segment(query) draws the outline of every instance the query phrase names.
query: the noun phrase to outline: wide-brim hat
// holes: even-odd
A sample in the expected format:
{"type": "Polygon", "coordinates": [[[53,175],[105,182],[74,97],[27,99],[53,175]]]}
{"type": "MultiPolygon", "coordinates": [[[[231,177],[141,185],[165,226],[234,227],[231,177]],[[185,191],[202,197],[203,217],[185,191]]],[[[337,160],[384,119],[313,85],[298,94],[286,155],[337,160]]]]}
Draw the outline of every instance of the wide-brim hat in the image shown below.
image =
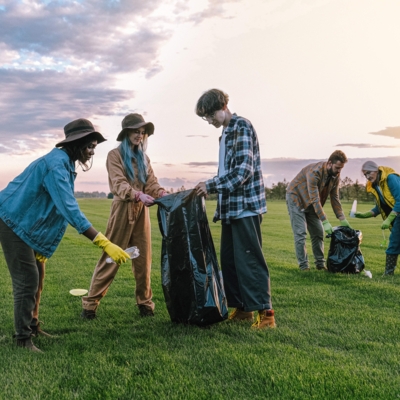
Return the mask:
{"type": "Polygon", "coordinates": [[[69,123],[64,127],[64,131],[66,138],[62,141],[56,144],[55,147],[60,147],[67,143],[69,143],[82,138],[91,134],[94,134],[96,140],[97,140],[98,144],[107,140],[103,136],[101,133],[96,131],[93,125],[90,121],[86,119],[80,118],[69,123]]]}
{"type": "Polygon", "coordinates": [[[154,133],[154,124],[151,122],[145,122],[143,117],[139,114],[135,113],[131,113],[124,117],[121,124],[122,125],[122,129],[117,138],[117,141],[122,141],[125,135],[132,129],[137,129],[141,127],[146,127],[146,134],[149,136],[154,133]]]}

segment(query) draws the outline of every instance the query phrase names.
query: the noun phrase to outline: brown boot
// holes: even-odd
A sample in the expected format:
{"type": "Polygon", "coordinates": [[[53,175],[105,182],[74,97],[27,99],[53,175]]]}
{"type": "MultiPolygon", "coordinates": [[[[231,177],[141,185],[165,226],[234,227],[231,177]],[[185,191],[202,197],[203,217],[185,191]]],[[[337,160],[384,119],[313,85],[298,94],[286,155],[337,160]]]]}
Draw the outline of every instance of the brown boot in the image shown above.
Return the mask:
{"type": "Polygon", "coordinates": [[[276,326],[274,315],[274,310],[260,310],[259,312],[258,310],[258,314],[256,322],[252,324],[252,328],[257,329],[275,328],[276,326]]]}
{"type": "Polygon", "coordinates": [[[235,310],[229,315],[228,319],[234,321],[253,321],[254,317],[254,313],[252,312],[246,312],[237,308],[235,308],[235,310]]]}
{"type": "Polygon", "coordinates": [[[23,347],[28,349],[33,352],[44,353],[34,345],[32,341],[31,337],[30,337],[26,339],[17,339],[16,342],[17,347],[23,347]]]}
{"type": "Polygon", "coordinates": [[[396,267],[397,263],[398,256],[396,253],[395,255],[391,254],[387,254],[386,257],[386,263],[384,275],[394,275],[394,271],[396,267]]]}

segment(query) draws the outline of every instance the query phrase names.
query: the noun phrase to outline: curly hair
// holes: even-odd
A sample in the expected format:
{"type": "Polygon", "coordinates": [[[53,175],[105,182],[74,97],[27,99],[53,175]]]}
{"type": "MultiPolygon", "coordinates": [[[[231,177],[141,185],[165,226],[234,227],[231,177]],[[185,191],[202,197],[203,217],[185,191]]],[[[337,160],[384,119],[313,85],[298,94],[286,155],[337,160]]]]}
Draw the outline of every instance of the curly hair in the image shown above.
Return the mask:
{"type": "Polygon", "coordinates": [[[82,168],[85,172],[92,167],[91,165],[87,165],[87,161],[84,156],[84,151],[90,143],[98,139],[97,134],[93,133],[80,139],[65,143],[61,148],[64,149],[72,161],[78,161],[81,166],[82,164],[82,168]]]}
{"type": "Polygon", "coordinates": [[[345,154],[345,153],[340,150],[335,150],[330,156],[328,160],[329,161],[333,164],[336,164],[338,160],[339,161],[342,163],[347,163],[348,160],[345,154]]]}
{"type": "Polygon", "coordinates": [[[228,94],[218,89],[212,89],[203,93],[199,99],[197,103],[195,111],[197,115],[201,117],[213,115],[217,111],[222,109],[228,104],[229,98],[228,94]]]}

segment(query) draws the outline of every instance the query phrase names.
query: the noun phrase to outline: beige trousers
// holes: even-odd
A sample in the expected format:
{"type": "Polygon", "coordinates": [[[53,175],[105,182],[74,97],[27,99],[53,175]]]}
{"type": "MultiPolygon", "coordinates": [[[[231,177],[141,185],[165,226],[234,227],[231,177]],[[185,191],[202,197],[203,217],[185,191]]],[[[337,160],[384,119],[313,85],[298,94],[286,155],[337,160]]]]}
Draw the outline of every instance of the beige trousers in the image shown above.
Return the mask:
{"type": "MultiPolygon", "coordinates": [[[[152,292],[150,284],[151,264],[151,236],[149,210],[141,203],[133,203],[113,202],[110,219],[106,231],[105,236],[113,243],[119,246],[123,249],[134,246],[138,247],[140,253],[139,257],[132,260],[132,269],[136,282],[136,288],[135,292],[137,305],[144,305],[153,310],[155,305],[152,301],[152,292]],[[133,220],[130,218],[118,218],[121,214],[122,210],[128,213],[128,207],[133,207],[133,213],[130,209],[129,214],[133,216],[133,220]]],[[[107,253],[103,253],[95,268],[92,279],[88,295],[82,298],[82,305],[84,309],[91,310],[96,310],[101,300],[106,294],[120,266],[115,263],[106,263],[107,253]]],[[[122,263],[122,268],[126,265],[122,263]]]]}

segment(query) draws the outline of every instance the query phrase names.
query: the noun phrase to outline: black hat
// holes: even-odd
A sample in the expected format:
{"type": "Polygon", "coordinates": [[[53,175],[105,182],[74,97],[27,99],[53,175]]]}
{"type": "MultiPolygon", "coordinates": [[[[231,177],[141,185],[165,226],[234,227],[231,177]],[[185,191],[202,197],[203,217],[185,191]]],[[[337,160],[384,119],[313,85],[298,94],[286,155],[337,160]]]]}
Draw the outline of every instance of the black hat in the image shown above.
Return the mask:
{"type": "Polygon", "coordinates": [[[55,147],[60,147],[67,143],[80,139],[91,134],[95,134],[96,139],[98,143],[106,141],[102,134],[96,131],[93,125],[90,121],[86,119],[80,118],[69,123],[64,127],[64,131],[66,138],[62,141],[56,144],[55,147]]]}

